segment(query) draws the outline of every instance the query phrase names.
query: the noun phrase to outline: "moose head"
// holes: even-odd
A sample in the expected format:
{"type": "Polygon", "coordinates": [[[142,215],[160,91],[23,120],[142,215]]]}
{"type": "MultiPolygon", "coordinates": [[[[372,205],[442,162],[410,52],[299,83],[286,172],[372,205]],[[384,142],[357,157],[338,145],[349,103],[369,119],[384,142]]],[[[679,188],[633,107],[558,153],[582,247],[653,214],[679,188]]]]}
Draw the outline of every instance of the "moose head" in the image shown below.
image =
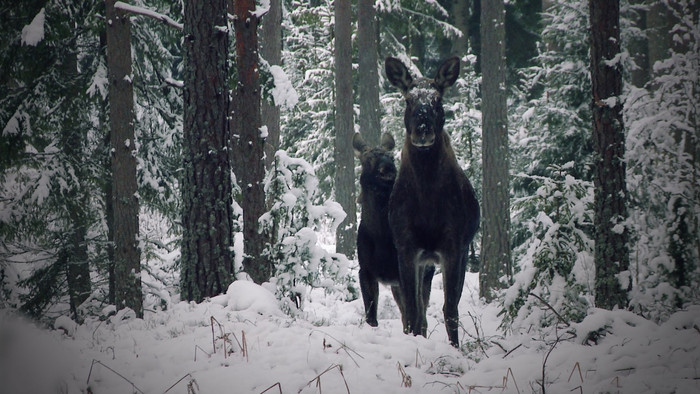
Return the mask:
{"type": "Polygon", "coordinates": [[[380,146],[376,148],[369,147],[360,134],[356,133],[353,138],[352,144],[356,156],[360,159],[362,166],[362,170],[360,178],[360,182],[363,188],[383,189],[390,192],[397,174],[397,170],[391,152],[395,146],[395,142],[392,136],[388,133],[384,133],[381,138],[380,146]]]}
{"type": "Polygon", "coordinates": [[[410,141],[411,145],[421,151],[428,151],[442,136],[445,119],[442,103],[442,97],[445,89],[453,85],[458,77],[460,69],[459,58],[453,57],[443,62],[434,78],[413,78],[404,64],[396,58],[388,57],[385,62],[386,73],[390,83],[401,90],[406,101],[406,108],[404,116],[404,120],[407,133],[407,142],[410,141]]]}

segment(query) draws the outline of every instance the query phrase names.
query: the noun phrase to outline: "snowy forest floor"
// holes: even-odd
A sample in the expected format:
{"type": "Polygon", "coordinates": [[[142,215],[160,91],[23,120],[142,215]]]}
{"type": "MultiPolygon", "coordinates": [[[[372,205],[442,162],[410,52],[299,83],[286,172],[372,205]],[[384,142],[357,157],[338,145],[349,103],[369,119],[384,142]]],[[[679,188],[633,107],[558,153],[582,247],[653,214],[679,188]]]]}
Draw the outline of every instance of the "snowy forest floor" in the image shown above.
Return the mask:
{"type": "Polygon", "coordinates": [[[468,274],[460,306],[462,350],[449,346],[442,320],[442,278],[436,274],[429,309],[429,338],[403,335],[399,315],[388,288],[380,289],[380,327],[372,328],[362,322],[363,307],[361,299],[350,302],[338,301],[320,292],[312,292],[301,315],[293,318],[281,313],[273,294],[251,282],[236,281],[225,294],[199,304],[179,302],[165,311],[147,312],[143,320],[121,313],[102,321],[95,319],[78,326],[68,319],[58,319],[53,330],[40,328],[6,310],[0,312],[0,392],[11,394],[26,393],[315,393],[534,393],[700,393],[700,306],[675,314],[661,326],[628,312],[593,310],[582,323],[543,329],[534,328],[504,335],[499,329],[498,305],[485,305],[478,299],[478,274],[468,274]]]}

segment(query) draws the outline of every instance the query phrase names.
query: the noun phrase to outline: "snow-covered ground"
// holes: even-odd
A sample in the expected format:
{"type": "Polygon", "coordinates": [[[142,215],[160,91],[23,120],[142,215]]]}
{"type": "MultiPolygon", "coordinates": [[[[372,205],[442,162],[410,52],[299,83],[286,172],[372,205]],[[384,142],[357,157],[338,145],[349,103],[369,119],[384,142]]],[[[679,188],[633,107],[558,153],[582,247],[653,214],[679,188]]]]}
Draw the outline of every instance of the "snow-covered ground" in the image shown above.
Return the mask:
{"type": "Polygon", "coordinates": [[[143,320],[121,313],[104,321],[94,320],[78,326],[67,319],[59,319],[54,330],[42,329],[5,311],[0,311],[0,392],[7,393],[263,393],[360,393],[493,392],[519,393],[542,392],[541,384],[544,373],[544,389],[550,393],[700,393],[700,306],[677,314],[660,327],[629,312],[595,310],[579,325],[503,335],[499,328],[498,306],[482,304],[478,298],[478,274],[468,274],[460,307],[462,351],[450,347],[441,318],[441,278],[436,276],[429,312],[429,338],[403,335],[397,309],[387,288],[381,288],[379,328],[372,328],[362,322],[362,301],[342,302],[320,293],[312,293],[302,316],[292,318],[280,312],[273,294],[250,282],[236,281],[225,294],[199,304],[180,302],[163,312],[147,313],[143,320]],[[606,334],[597,337],[597,344],[586,340],[588,333],[607,326],[606,334]]]}

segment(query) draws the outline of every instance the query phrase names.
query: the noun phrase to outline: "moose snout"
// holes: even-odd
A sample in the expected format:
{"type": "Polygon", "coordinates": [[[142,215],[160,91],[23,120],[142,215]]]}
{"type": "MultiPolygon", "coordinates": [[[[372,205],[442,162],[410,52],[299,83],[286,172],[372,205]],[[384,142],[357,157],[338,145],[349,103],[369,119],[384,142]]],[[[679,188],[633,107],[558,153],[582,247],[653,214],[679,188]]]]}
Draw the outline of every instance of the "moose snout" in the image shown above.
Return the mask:
{"type": "Polygon", "coordinates": [[[430,131],[420,130],[420,128],[411,134],[411,142],[414,147],[421,149],[426,149],[430,147],[434,144],[435,140],[435,136],[434,132],[430,131]]]}

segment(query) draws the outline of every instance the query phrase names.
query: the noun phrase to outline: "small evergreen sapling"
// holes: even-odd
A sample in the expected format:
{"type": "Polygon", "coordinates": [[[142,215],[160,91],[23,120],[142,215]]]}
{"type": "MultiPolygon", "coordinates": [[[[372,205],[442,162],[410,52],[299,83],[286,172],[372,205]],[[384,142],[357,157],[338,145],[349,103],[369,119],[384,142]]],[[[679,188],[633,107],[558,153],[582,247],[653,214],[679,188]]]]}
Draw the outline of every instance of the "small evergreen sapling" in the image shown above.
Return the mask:
{"type": "Polygon", "coordinates": [[[263,230],[271,233],[271,242],[264,252],[273,266],[273,276],[269,282],[276,286],[276,295],[283,303],[283,310],[289,313],[302,308],[309,288],[322,288],[329,294],[335,294],[348,300],[357,298],[358,293],[349,260],[342,254],[329,252],[319,244],[317,232],[325,222],[330,221],[330,226],[333,231],[346,215],[336,202],[327,201],[317,206],[318,193],[318,180],[311,165],[303,159],[289,157],[286,151],[280,150],[275,156],[274,165],[266,179],[265,189],[271,209],[260,218],[263,230]]]}

